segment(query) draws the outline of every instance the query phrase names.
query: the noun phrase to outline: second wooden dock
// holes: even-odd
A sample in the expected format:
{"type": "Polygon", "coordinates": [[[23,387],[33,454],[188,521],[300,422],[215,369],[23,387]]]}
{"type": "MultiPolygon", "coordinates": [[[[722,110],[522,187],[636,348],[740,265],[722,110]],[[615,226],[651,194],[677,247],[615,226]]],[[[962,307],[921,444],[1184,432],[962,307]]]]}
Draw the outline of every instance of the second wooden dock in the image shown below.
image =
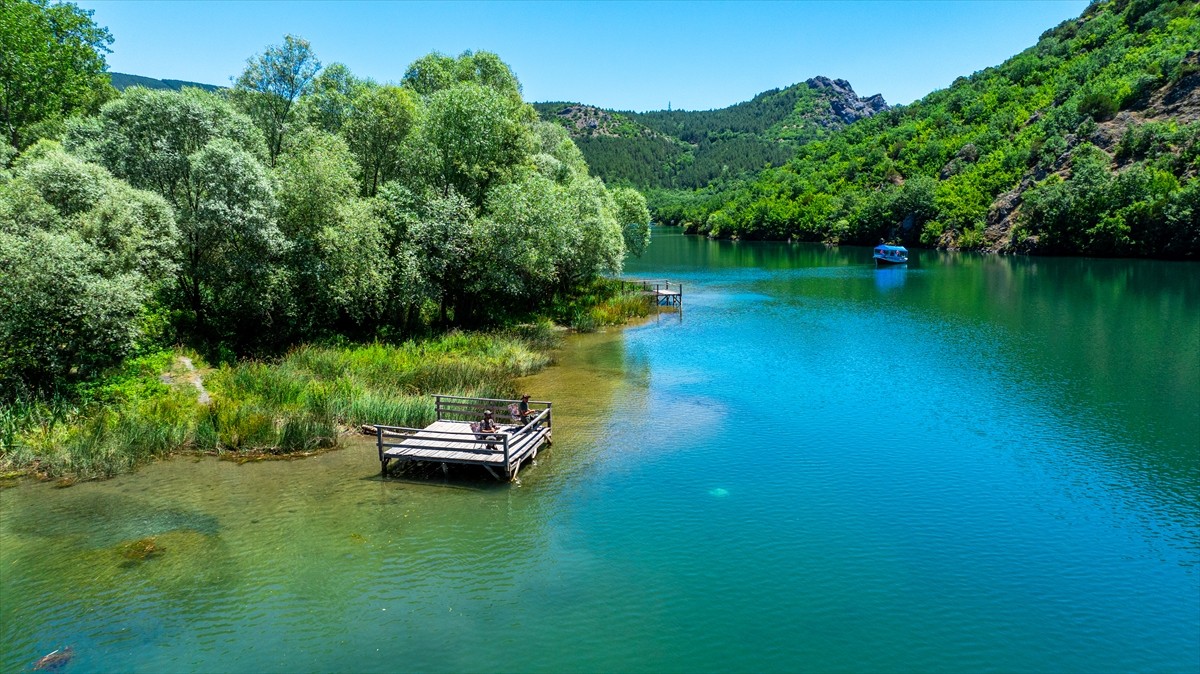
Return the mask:
{"type": "Polygon", "coordinates": [[[628,282],[640,285],[644,293],[654,302],[660,306],[682,306],[683,288],[681,283],[673,283],[668,280],[656,280],[628,279],[628,282]]]}

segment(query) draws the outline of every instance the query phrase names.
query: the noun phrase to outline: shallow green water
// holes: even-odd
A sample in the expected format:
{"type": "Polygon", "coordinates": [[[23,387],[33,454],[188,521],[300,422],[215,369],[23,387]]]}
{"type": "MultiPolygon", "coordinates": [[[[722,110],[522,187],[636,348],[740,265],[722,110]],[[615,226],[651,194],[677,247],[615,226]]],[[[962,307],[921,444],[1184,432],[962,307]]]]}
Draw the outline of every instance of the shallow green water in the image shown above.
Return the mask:
{"type": "Polygon", "coordinates": [[[907,269],[874,270],[867,249],[707,241],[664,231],[628,273],[683,281],[686,306],[627,330],[573,338],[553,367],[526,382],[531,393],[555,401],[555,445],[511,487],[464,473],[426,481],[379,481],[373,446],[365,444],[300,461],[244,465],[188,458],[149,466],[135,475],[59,490],[33,484],[0,492],[0,671],[27,670],[39,656],[69,643],[77,655],[64,671],[1014,671],[1198,671],[1200,659],[1200,266],[1157,262],[1002,258],[917,252],[907,269]],[[156,535],[161,555],[131,566],[118,554],[121,543],[156,535]]]}

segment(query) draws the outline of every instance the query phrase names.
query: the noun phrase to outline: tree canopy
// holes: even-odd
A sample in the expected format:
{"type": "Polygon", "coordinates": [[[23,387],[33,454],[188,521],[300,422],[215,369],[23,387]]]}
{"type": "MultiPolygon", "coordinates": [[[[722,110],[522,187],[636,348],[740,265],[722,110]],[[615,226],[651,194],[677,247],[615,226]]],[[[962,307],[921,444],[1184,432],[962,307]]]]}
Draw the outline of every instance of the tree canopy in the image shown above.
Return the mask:
{"type": "Polygon", "coordinates": [[[562,128],[539,122],[510,69],[494,53],[470,51],[456,58],[432,54],[413,63],[401,84],[381,84],[356,77],[339,63],[323,71],[307,41],[289,36],[254,57],[232,91],[128,89],[90,114],[68,121],[61,145],[46,140],[21,152],[6,150],[0,172],[0,298],[6,306],[0,321],[0,382],[29,391],[50,391],[116,363],[148,340],[175,339],[222,357],[275,352],[306,340],[334,338],[397,338],[433,328],[494,325],[544,309],[556,296],[566,298],[600,274],[620,272],[626,252],[641,253],[650,231],[644,197],[628,189],[611,190],[590,175],[584,157],[562,128]],[[57,321],[65,338],[50,337],[57,321]]]}
{"type": "Polygon", "coordinates": [[[51,4],[50,0],[6,0],[0,4],[0,119],[7,142],[18,148],[24,148],[42,135],[53,135],[53,125],[76,113],[92,110],[114,93],[105,73],[107,67],[105,58],[113,39],[106,29],[96,25],[92,19],[93,12],[65,2],[51,4]]]}

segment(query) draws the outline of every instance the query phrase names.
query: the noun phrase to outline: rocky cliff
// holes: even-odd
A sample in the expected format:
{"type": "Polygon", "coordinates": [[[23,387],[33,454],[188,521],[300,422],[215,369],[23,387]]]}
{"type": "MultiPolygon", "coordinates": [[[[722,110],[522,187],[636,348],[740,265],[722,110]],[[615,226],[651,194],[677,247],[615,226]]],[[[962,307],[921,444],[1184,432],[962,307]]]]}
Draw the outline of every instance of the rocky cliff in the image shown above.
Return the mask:
{"type": "MultiPolygon", "coordinates": [[[[1111,119],[1099,122],[1091,133],[1086,135],[1069,134],[1064,137],[1065,146],[1049,167],[1035,167],[1028,170],[1015,188],[999,195],[988,211],[984,233],[986,251],[1005,253],[1036,253],[1040,249],[1037,237],[1016,237],[1025,193],[1054,173],[1067,180],[1071,177],[1070,162],[1071,153],[1082,142],[1091,143],[1111,156],[1114,169],[1120,171],[1134,162],[1131,156],[1123,156],[1118,148],[1127,135],[1136,133],[1139,126],[1152,122],[1172,121],[1181,126],[1200,120],[1200,51],[1191,51],[1183,61],[1190,66],[1191,73],[1155,90],[1129,109],[1121,111],[1111,119]]],[[[1193,165],[1181,177],[1185,179],[1196,179],[1198,169],[1193,165]]],[[[942,247],[955,248],[953,237],[941,241],[942,247]]],[[[946,167],[957,163],[958,157],[946,167]]],[[[1177,154],[1183,148],[1173,148],[1177,154]]],[[[1026,123],[1035,122],[1036,116],[1026,123]]]]}
{"type": "Polygon", "coordinates": [[[822,75],[807,80],[805,84],[822,95],[822,97],[829,105],[829,115],[817,118],[817,123],[827,128],[840,128],[856,121],[887,110],[891,107],[886,103],[880,93],[866,98],[858,97],[849,82],[843,79],[831,79],[822,75]]]}

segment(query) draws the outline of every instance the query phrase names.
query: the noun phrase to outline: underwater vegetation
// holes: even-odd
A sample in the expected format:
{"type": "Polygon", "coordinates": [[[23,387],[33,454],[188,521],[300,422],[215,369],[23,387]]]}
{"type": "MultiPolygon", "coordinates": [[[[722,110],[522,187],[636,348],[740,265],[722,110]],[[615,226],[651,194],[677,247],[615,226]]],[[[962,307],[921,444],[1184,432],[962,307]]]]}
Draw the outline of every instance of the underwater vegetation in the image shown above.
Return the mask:
{"type": "Polygon", "coordinates": [[[162,554],[165,549],[157,544],[155,537],[148,537],[119,545],[119,554],[127,561],[136,563],[145,561],[162,554]]]}

